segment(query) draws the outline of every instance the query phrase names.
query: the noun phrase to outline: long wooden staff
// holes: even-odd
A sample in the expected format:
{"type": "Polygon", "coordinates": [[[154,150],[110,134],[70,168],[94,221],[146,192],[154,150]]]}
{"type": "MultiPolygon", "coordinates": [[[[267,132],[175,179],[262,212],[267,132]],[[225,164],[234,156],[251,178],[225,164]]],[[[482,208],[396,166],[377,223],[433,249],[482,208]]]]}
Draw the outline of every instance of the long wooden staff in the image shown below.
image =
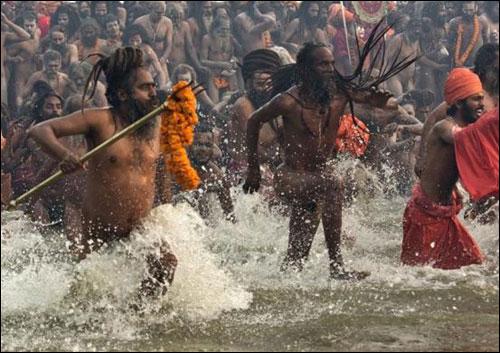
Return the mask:
{"type": "MultiPolygon", "coordinates": [[[[80,162],[83,163],[105,148],[114,143],[131,132],[135,131],[141,127],[150,119],[167,109],[168,99],[176,99],[176,94],[192,85],[194,81],[192,81],[187,84],[168,96],[167,100],[158,107],[146,115],[117,133],[110,138],[86,153],[85,155],[80,158],[80,162]]],[[[9,210],[15,209],[19,204],[23,202],[29,197],[43,189],[57,180],[65,174],[60,169],[59,171],[28,191],[9,203],[9,210]]],[[[201,85],[197,85],[191,89],[197,88],[201,85]]]]}

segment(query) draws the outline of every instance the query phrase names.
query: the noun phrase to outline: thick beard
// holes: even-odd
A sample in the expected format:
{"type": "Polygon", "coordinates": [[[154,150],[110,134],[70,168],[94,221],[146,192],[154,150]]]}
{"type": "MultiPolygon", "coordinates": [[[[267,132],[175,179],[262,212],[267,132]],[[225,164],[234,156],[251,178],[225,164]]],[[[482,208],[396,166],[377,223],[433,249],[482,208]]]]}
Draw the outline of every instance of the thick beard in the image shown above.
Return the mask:
{"type": "Polygon", "coordinates": [[[261,107],[266,104],[269,100],[269,94],[265,93],[261,93],[254,90],[250,90],[248,93],[248,97],[254,106],[255,110],[259,109],[261,107]]]}
{"type": "MultiPolygon", "coordinates": [[[[121,117],[123,121],[124,121],[129,125],[135,122],[156,108],[160,104],[159,100],[156,96],[147,103],[143,104],[132,98],[126,102],[128,115],[121,117]]],[[[144,125],[133,133],[133,136],[141,140],[151,140],[154,136],[154,132],[158,119],[156,118],[151,119],[144,125]]]]}
{"type": "Polygon", "coordinates": [[[469,105],[465,104],[464,103],[463,110],[463,115],[462,115],[464,120],[467,124],[471,124],[477,121],[478,117],[476,117],[476,114],[474,110],[469,107],[469,105]]]}
{"type": "MultiPolygon", "coordinates": [[[[333,95],[331,88],[330,82],[326,82],[325,80],[318,76],[313,73],[305,83],[308,87],[311,94],[315,101],[319,103],[320,105],[324,106],[329,104],[333,95]]],[[[333,77],[330,79],[333,80],[333,77]]]]}
{"type": "Polygon", "coordinates": [[[89,48],[94,46],[96,44],[97,40],[98,37],[96,36],[91,38],[82,36],[81,40],[85,47],[89,48]]]}

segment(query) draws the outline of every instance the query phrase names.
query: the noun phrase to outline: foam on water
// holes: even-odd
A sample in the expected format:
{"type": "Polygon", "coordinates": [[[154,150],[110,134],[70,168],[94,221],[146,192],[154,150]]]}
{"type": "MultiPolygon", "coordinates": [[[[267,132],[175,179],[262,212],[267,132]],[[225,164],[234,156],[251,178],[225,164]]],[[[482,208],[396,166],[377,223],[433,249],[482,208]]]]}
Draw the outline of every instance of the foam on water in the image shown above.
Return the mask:
{"type": "Polygon", "coordinates": [[[233,189],[237,225],[224,221],[219,207],[214,206],[213,225],[209,227],[188,204],[166,205],[155,209],[142,228],[133,233],[130,240],[93,254],[79,264],[70,261],[62,234],[41,235],[28,220],[16,213],[2,212],[1,287],[2,349],[26,348],[79,350],[89,348],[82,345],[83,339],[72,336],[75,331],[84,334],[87,340],[95,342],[111,337],[117,340],[133,341],[147,336],[151,326],[166,334],[181,327],[185,329],[192,323],[210,322],[228,313],[253,310],[256,294],[264,301],[268,292],[291,301],[286,311],[253,312],[249,315],[238,316],[238,323],[277,325],[319,317],[323,314],[348,315],[356,311],[387,312],[403,316],[428,307],[430,311],[439,307],[437,298],[396,303],[397,299],[418,291],[468,289],[472,292],[483,292],[498,298],[498,223],[493,225],[465,224],[488,257],[485,264],[449,271],[438,270],[430,267],[408,267],[400,265],[399,258],[402,235],[401,217],[407,200],[400,197],[385,198],[382,193],[376,193],[375,198],[359,196],[352,206],[344,210],[344,231],[357,240],[342,250],[348,268],[371,271],[371,277],[359,283],[328,281],[328,259],[321,227],[315,239],[309,259],[302,273],[280,273],[279,268],[286,252],[288,236],[288,218],[275,211],[271,211],[259,195],[243,195],[240,190],[233,189]],[[130,309],[130,304],[137,302],[137,288],[146,271],[145,256],[161,238],[168,241],[179,261],[174,283],[165,298],[145,301],[142,313],[130,309]],[[294,298],[302,290],[313,297],[298,308],[293,306],[294,298]],[[38,320],[49,324],[50,335],[35,335],[38,320]],[[322,303],[324,293],[331,293],[327,303],[322,303]]]}

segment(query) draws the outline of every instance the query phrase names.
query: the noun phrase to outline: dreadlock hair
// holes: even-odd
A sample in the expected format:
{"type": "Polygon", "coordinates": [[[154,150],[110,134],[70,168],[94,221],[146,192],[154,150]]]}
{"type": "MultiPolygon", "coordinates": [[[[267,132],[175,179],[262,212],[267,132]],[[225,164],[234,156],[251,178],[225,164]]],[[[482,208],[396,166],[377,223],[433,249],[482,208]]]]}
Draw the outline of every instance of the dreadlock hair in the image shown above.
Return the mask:
{"type": "MultiPolygon", "coordinates": [[[[352,74],[344,76],[335,69],[335,81],[337,88],[347,95],[352,111],[353,109],[352,101],[348,92],[354,90],[368,90],[377,86],[398,74],[416,61],[420,57],[410,55],[400,58],[401,54],[401,46],[398,50],[391,63],[385,63],[386,48],[384,37],[387,32],[392,28],[393,24],[382,26],[386,18],[382,18],[375,26],[362,49],[360,47],[358,38],[356,35],[357,65],[352,74]],[[370,57],[370,65],[366,65],[368,57],[370,57]],[[376,67],[377,63],[381,63],[376,67]]],[[[294,85],[299,84],[307,80],[310,67],[313,63],[314,53],[317,49],[326,47],[324,44],[307,42],[299,52],[297,56],[297,62],[293,64],[282,66],[271,78],[273,96],[289,89],[294,85]]]]}
{"type": "Polygon", "coordinates": [[[253,74],[257,71],[262,71],[275,72],[281,66],[281,61],[277,53],[269,49],[257,49],[247,54],[243,59],[243,63],[241,67],[243,78],[246,81],[251,78],[253,74]]]}
{"type": "Polygon", "coordinates": [[[130,92],[130,82],[135,79],[135,74],[136,70],[144,66],[143,53],[140,49],[129,47],[123,47],[115,50],[113,54],[107,57],[100,54],[92,54],[88,56],[98,55],[100,58],[93,67],[86,82],[82,98],[82,114],[85,101],[93,99],[101,71],[105,75],[107,86],[105,95],[110,105],[116,108],[120,103],[118,93],[121,89],[130,92]],[[90,95],[85,100],[91,82],[93,87],[90,95]]]}

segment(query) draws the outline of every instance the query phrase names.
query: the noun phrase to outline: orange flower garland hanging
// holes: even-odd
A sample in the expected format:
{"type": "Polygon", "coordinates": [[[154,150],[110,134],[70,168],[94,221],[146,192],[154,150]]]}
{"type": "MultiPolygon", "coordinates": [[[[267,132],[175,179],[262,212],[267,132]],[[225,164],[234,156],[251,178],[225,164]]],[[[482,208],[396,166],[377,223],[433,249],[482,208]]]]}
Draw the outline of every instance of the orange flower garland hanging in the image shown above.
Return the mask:
{"type": "Polygon", "coordinates": [[[173,87],[173,92],[177,92],[175,95],[168,99],[166,112],[162,113],[161,132],[161,148],[168,171],[173,175],[177,183],[181,186],[182,190],[191,190],[197,188],[201,182],[196,170],[192,167],[185,147],[193,144],[194,132],[194,127],[198,122],[198,118],[196,112],[196,99],[195,95],[190,87],[184,88],[189,84],[185,81],[181,81],[173,87]]]}
{"type": "Polygon", "coordinates": [[[462,22],[459,23],[457,31],[457,39],[455,47],[454,58],[456,66],[463,66],[469,57],[472,51],[475,47],[479,38],[480,26],[478,17],[474,15],[473,26],[473,33],[470,41],[464,53],[460,57],[460,50],[462,45],[462,41],[463,37],[464,27],[462,22]]]}

